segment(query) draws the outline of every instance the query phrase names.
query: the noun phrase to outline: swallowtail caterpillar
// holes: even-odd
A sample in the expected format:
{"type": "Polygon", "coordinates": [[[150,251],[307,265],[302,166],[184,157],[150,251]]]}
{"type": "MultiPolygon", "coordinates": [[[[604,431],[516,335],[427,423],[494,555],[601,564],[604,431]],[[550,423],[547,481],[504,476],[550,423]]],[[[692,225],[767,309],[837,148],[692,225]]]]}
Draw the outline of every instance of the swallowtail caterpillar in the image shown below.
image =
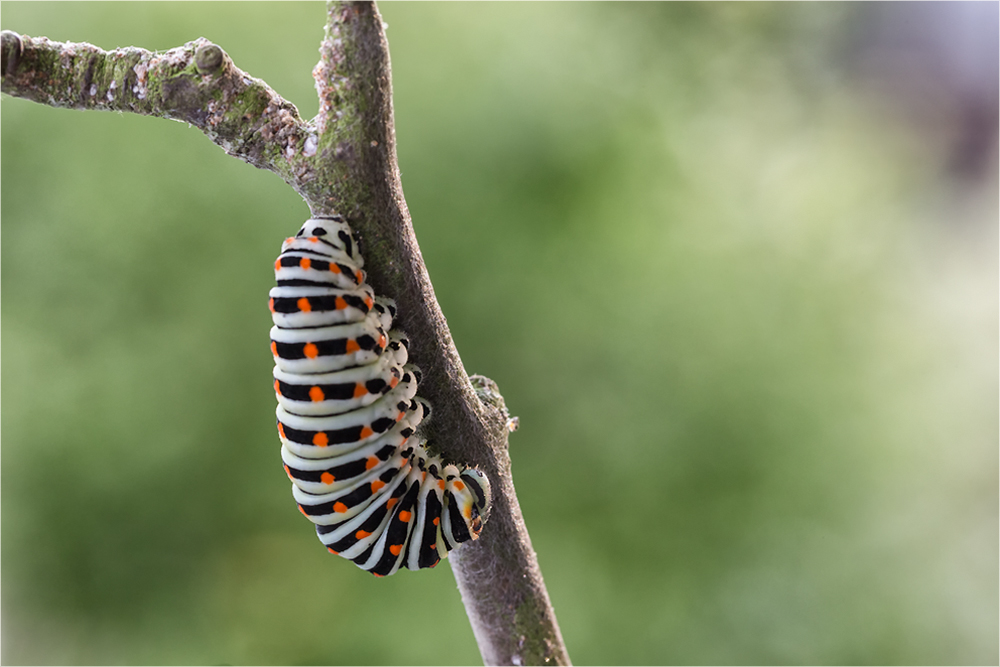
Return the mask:
{"type": "Polygon", "coordinates": [[[416,396],[420,370],[407,363],[409,342],[405,334],[391,329],[396,305],[389,299],[375,296],[362,271],[363,262],[350,227],[341,216],[308,219],[296,236],[285,239],[275,266],[277,286],[271,290],[269,303],[274,325],[270,333],[282,460],[300,511],[315,524],[319,538],[330,552],[345,557],[376,576],[389,576],[403,566],[412,570],[433,567],[463,542],[477,539],[490,506],[490,488],[487,478],[478,469],[447,464],[427,451],[427,442],[418,435],[418,426],[430,416],[430,404],[416,396]]]}

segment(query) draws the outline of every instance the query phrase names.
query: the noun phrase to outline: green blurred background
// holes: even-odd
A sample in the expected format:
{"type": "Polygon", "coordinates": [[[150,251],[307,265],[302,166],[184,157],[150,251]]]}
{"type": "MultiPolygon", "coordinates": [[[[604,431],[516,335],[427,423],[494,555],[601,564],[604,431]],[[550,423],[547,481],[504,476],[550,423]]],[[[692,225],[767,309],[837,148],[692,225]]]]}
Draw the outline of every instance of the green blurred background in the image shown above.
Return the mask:
{"type": "MultiPolygon", "coordinates": [[[[435,289],[467,369],[495,379],[522,427],[510,440],[518,494],[571,657],[579,664],[998,663],[998,268],[996,134],[996,5],[680,4],[385,4],[381,6],[392,51],[398,145],[405,193],[435,289]]],[[[279,243],[309,215],[301,199],[275,176],[228,157],[195,129],[160,119],[53,109],[4,96],[2,103],[2,657],[3,663],[148,664],[479,663],[478,653],[449,566],[377,580],[324,551],[292,502],[274,430],[266,296],[279,243]]],[[[320,3],[4,3],[2,28],[62,40],[165,49],[204,35],[312,117],[318,109],[311,77],[325,14],[320,3]]]]}

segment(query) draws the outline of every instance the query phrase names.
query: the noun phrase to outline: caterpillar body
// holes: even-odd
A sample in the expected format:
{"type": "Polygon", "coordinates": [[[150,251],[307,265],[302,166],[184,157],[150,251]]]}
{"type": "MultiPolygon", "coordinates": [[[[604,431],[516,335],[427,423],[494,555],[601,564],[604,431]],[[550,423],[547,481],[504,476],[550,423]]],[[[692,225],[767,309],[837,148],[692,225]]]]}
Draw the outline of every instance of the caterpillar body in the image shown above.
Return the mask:
{"type": "Polygon", "coordinates": [[[414,570],[434,566],[462,542],[477,539],[490,505],[489,480],[478,469],[447,464],[429,453],[427,443],[418,433],[418,426],[430,416],[430,404],[415,395],[421,372],[408,363],[408,337],[391,328],[396,309],[392,300],[375,296],[362,271],[363,264],[353,232],[341,216],[308,219],[296,235],[285,240],[274,266],[277,286],[271,289],[269,304],[274,325],[270,331],[281,455],[299,510],[314,523],[320,540],[331,553],[342,555],[376,576],[389,576],[402,567],[414,570]]]}

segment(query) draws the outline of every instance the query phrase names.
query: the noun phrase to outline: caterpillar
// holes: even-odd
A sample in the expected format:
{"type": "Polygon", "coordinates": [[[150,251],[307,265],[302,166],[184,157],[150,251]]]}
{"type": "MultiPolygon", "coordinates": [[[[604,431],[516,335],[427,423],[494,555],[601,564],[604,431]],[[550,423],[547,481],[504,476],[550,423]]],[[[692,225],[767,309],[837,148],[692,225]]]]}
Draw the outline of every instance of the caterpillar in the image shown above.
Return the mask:
{"type": "Polygon", "coordinates": [[[490,485],[484,474],[475,468],[446,464],[430,454],[427,441],[418,435],[418,426],[430,417],[430,404],[416,396],[420,369],[407,363],[409,339],[391,326],[397,310],[393,300],[375,296],[362,271],[363,261],[351,228],[341,216],[308,219],[294,237],[286,238],[274,266],[277,286],[271,289],[269,305],[274,325],[270,331],[281,455],[299,511],[315,524],[322,545],[376,576],[390,576],[402,566],[412,570],[434,567],[461,543],[477,539],[490,508],[490,485]]]}

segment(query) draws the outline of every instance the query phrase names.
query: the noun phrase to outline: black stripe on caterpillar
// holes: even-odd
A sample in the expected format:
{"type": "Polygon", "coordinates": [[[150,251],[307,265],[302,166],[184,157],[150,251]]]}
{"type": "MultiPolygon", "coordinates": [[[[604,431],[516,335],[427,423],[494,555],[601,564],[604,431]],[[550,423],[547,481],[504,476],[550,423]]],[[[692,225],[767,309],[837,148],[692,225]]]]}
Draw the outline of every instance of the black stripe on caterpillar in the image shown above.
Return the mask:
{"type": "Polygon", "coordinates": [[[392,328],[396,305],[389,299],[377,297],[365,282],[363,262],[351,229],[341,216],[308,219],[296,235],[285,240],[274,266],[277,286],[270,291],[271,349],[275,361],[274,384],[278,405],[276,413],[283,463],[300,511],[316,525],[318,536],[329,551],[349,559],[376,576],[389,576],[402,567],[417,569],[433,567],[461,543],[478,538],[491,503],[489,480],[478,469],[446,463],[428,452],[428,445],[417,430],[429,418],[430,404],[416,396],[420,370],[408,363],[408,338],[392,328]]]}

